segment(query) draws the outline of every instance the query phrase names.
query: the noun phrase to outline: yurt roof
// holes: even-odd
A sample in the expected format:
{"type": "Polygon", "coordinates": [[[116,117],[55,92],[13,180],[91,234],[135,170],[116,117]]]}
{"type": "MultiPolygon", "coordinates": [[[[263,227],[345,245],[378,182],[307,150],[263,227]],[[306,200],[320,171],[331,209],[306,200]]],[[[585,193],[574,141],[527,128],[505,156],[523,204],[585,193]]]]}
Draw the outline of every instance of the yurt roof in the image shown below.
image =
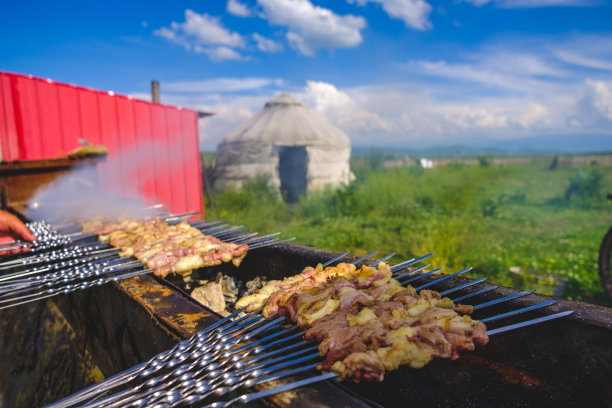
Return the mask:
{"type": "Polygon", "coordinates": [[[278,146],[317,146],[329,148],[344,149],[350,148],[350,140],[348,136],[329,122],[324,116],[306,106],[287,93],[283,93],[276,98],[266,103],[263,109],[253,117],[224,136],[219,143],[219,147],[225,144],[238,144],[245,143],[272,144],[278,146]]]}

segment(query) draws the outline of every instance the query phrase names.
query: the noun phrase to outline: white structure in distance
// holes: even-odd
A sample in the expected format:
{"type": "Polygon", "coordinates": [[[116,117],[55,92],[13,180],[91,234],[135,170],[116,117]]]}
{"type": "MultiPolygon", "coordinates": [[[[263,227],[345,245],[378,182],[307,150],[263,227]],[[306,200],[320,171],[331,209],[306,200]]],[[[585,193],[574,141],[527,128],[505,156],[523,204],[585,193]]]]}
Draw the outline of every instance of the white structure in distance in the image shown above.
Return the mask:
{"type": "Polygon", "coordinates": [[[283,93],[276,98],[266,103],[263,110],[241,125],[231,131],[220,140],[217,150],[215,188],[224,189],[231,185],[240,187],[245,180],[260,175],[267,175],[272,185],[277,188],[288,202],[295,202],[301,196],[311,191],[328,186],[336,186],[348,183],[351,177],[349,162],[351,145],[349,137],[333,125],[323,116],[295,99],[287,93],[283,93]]]}

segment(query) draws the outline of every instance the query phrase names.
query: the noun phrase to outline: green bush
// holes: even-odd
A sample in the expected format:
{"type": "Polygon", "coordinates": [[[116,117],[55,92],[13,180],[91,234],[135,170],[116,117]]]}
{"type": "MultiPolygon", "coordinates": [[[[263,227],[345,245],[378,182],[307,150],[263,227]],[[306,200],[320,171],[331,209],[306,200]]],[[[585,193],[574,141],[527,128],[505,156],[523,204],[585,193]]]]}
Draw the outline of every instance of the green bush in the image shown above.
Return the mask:
{"type": "Polygon", "coordinates": [[[479,156],[478,159],[479,166],[483,167],[487,167],[491,165],[491,161],[489,157],[485,156],[479,156]]]}
{"type": "Polygon", "coordinates": [[[582,168],[571,177],[569,186],[566,189],[564,195],[565,200],[569,201],[574,198],[581,199],[592,199],[598,197],[601,191],[602,174],[597,168],[582,168]]]}

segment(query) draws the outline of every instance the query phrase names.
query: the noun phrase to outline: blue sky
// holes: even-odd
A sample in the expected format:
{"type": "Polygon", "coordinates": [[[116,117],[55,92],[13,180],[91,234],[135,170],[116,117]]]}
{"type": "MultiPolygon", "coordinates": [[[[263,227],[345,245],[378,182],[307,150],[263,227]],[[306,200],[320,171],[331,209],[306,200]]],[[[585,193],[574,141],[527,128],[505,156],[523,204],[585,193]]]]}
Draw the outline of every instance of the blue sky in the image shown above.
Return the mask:
{"type": "Polygon", "coordinates": [[[460,144],[485,146],[513,139],[529,140],[538,136],[574,138],[588,143],[587,134],[612,143],[612,3],[600,0],[373,0],[320,1],[314,0],[234,0],[224,1],[160,2],[156,1],[58,2],[4,4],[0,16],[0,70],[25,73],[148,99],[150,79],[161,80],[162,101],[217,113],[200,123],[201,147],[211,151],[225,133],[252,116],[281,91],[288,91],[347,132],[355,145],[423,146],[460,144]]]}

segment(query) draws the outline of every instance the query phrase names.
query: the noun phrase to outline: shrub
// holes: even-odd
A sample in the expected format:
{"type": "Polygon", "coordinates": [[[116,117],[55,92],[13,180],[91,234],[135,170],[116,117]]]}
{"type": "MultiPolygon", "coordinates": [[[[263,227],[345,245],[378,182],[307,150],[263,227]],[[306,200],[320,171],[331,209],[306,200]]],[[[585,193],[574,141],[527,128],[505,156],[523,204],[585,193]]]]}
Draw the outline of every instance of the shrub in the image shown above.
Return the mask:
{"type": "Polygon", "coordinates": [[[597,169],[592,169],[582,168],[570,178],[570,183],[565,191],[564,198],[569,201],[573,198],[588,199],[595,198],[600,194],[602,177],[602,173],[597,169]]]}
{"type": "Polygon", "coordinates": [[[478,159],[479,166],[483,167],[487,167],[491,165],[491,161],[489,157],[485,156],[479,156],[478,159]]]}
{"type": "Polygon", "coordinates": [[[481,207],[482,211],[482,215],[485,217],[491,217],[495,215],[497,211],[497,201],[494,199],[489,199],[483,203],[481,207]]]}

